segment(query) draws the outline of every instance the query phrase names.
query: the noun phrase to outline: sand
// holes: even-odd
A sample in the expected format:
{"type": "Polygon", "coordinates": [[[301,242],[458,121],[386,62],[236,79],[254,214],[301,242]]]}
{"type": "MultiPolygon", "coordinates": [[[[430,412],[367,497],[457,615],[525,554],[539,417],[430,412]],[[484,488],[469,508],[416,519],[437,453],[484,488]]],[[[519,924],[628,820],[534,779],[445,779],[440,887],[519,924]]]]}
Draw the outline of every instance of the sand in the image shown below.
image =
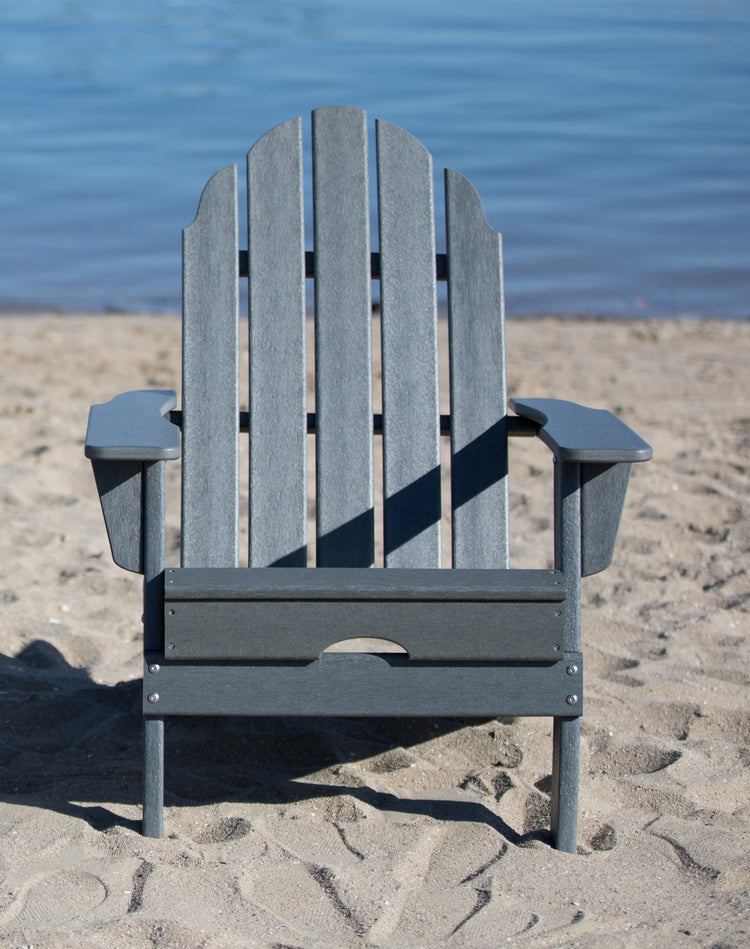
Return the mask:
{"type": "MultiPolygon", "coordinates": [[[[548,843],[549,720],[300,723],[185,721],[168,725],[166,838],[160,842],[140,837],[140,611],[138,578],[113,566],[83,445],[88,406],[131,388],[178,387],[180,322],[165,316],[0,317],[3,357],[0,378],[0,726],[0,947],[301,947],[603,947],[737,947],[750,945],[750,398],[750,323],[671,321],[653,323],[545,319],[508,325],[510,387],[513,395],[569,398],[615,411],[654,446],[654,461],[635,467],[614,565],[584,583],[583,637],[587,667],[578,855],[559,854],[548,843]]],[[[545,566],[550,560],[550,462],[546,448],[524,438],[513,443],[514,558],[518,566],[545,566]]],[[[169,559],[176,562],[178,467],[170,473],[169,559]]]]}

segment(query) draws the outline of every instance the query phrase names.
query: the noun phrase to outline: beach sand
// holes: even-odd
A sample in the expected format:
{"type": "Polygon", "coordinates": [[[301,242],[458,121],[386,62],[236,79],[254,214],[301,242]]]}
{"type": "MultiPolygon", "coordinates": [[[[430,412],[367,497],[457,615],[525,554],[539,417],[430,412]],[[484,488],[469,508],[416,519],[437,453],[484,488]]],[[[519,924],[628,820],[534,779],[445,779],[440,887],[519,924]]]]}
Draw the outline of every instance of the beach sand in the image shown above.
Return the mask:
{"type": "MultiPolygon", "coordinates": [[[[750,322],[542,320],[509,322],[508,353],[511,395],[567,398],[615,411],[654,447],[654,461],[634,468],[614,563],[606,572],[583,581],[583,633],[587,678],[582,748],[579,853],[569,856],[549,848],[550,720],[354,722],[182,721],[168,723],[166,837],[160,842],[140,837],[140,580],[113,565],[83,444],[88,406],[133,388],[178,388],[180,321],[165,316],[49,316],[0,317],[3,356],[0,378],[0,727],[0,947],[173,947],[301,947],[603,947],[737,947],[750,945],[750,322]]],[[[551,562],[551,465],[548,450],[530,439],[515,439],[511,464],[514,565],[543,567],[551,562]]],[[[170,470],[169,562],[176,563],[179,465],[170,470]]]]}

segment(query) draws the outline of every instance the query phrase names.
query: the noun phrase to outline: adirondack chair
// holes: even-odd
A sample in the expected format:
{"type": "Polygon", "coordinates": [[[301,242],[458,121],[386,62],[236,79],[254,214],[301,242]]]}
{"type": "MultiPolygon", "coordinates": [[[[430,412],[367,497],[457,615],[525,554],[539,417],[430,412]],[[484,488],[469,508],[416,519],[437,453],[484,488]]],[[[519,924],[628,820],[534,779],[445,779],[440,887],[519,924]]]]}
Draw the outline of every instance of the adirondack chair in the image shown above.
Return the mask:
{"type": "Polygon", "coordinates": [[[553,716],[551,823],[556,847],[576,851],[580,719],[584,686],[580,634],[580,581],[610,564],[632,462],[648,460],[650,447],[610,413],[547,399],[511,399],[514,416],[507,415],[500,235],[488,225],[479,198],[465,177],[445,171],[447,254],[435,254],[432,158],[418,141],[391,123],[376,123],[379,254],[370,251],[367,124],[365,112],[348,107],[317,109],[312,118],[314,250],[305,252],[301,119],[289,120],[263,136],[248,154],[248,251],[238,249],[236,166],[224,168],[207,183],[194,222],[183,233],[183,405],[178,412],[174,392],[140,390],[91,408],[85,451],[92,463],[115,562],[144,576],[145,835],[162,836],[164,719],[184,715],[285,716],[553,716]],[[508,568],[507,437],[539,435],[554,453],[555,569],[508,568]],[[182,455],[182,565],[164,567],[165,464],[182,455]],[[438,413],[436,280],[448,280],[451,415],[438,413]],[[451,436],[452,569],[441,568],[440,434],[451,436]],[[238,566],[238,437],[249,432],[249,566],[238,566]],[[241,411],[238,378],[238,278],[248,277],[250,370],[248,411],[241,411]],[[379,280],[382,329],[382,414],[373,415],[371,281],[379,280]],[[374,568],[373,433],[383,440],[383,569],[374,568]],[[305,360],[306,278],[314,280],[315,342],[315,412],[307,412],[305,360]],[[316,436],[315,569],[307,567],[306,438],[316,436]],[[407,655],[323,651],[355,636],[397,642],[407,655]]]}

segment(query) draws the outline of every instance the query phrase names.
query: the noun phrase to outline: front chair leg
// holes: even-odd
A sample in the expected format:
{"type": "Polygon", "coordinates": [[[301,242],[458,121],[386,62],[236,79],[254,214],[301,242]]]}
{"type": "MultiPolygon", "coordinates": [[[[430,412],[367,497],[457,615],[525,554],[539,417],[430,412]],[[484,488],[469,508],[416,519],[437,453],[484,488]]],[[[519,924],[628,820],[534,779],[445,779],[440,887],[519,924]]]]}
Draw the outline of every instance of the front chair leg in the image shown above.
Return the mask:
{"type": "Polygon", "coordinates": [[[551,827],[554,845],[559,850],[570,853],[576,853],[577,836],[580,742],[580,718],[555,718],[553,733],[553,762],[551,808],[551,827]]]}
{"type": "Polygon", "coordinates": [[[144,718],[144,778],[143,823],[142,831],[144,836],[161,839],[163,835],[164,768],[164,719],[160,717],[148,717],[144,718]]]}

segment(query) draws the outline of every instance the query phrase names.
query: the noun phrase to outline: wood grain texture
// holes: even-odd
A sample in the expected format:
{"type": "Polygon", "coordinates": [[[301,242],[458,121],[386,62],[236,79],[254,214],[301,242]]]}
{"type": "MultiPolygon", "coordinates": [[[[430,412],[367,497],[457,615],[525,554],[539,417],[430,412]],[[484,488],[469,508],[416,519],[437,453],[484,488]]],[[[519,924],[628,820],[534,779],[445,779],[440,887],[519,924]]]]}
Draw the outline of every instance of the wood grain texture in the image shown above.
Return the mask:
{"type": "Polygon", "coordinates": [[[372,408],[371,306],[369,196],[366,115],[360,110],[333,106],[313,112],[313,164],[315,271],[315,291],[317,535],[316,562],[318,566],[372,566],[374,559],[372,408]]]}
{"type": "Polygon", "coordinates": [[[248,207],[249,399],[250,472],[249,483],[249,562],[251,566],[304,566],[306,562],[306,379],[303,192],[301,119],[293,119],[268,132],[250,151],[247,158],[248,207]]]}
{"type": "Polygon", "coordinates": [[[238,288],[237,175],[235,165],[218,172],[205,187],[195,221],[183,231],[183,458],[182,481],[182,565],[187,566],[232,566],[238,562],[238,427],[239,398],[238,355],[238,288]]]}
{"type": "Polygon", "coordinates": [[[448,271],[448,282],[452,426],[451,430],[452,462],[453,565],[457,567],[508,567],[507,443],[504,314],[500,235],[489,226],[476,190],[462,175],[445,170],[448,271]]]}
{"type": "Polygon", "coordinates": [[[390,123],[377,122],[377,147],[383,387],[384,527],[385,566],[390,567],[436,567],[440,565],[441,480],[440,475],[437,321],[433,184],[431,155],[415,138],[390,123]]]}
{"type": "Polygon", "coordinates": [[[566,655],[563,662],[531,665],[524,663],[439,664],[409,665],[408,661],[365,654],[330,654],[310,664],[273,663],[212,665],[188,663],[165,663],[153,680],[160,697],[156,705],[143,701],[144,715],[267,715],[415,717],[526,715],[541,716],[579,714],[565,700],[572,691],[583,698],[582,663],[580,654],[566,655]],[[565,669],[577,665],[577,674],[571,677],[565,669]]]}

